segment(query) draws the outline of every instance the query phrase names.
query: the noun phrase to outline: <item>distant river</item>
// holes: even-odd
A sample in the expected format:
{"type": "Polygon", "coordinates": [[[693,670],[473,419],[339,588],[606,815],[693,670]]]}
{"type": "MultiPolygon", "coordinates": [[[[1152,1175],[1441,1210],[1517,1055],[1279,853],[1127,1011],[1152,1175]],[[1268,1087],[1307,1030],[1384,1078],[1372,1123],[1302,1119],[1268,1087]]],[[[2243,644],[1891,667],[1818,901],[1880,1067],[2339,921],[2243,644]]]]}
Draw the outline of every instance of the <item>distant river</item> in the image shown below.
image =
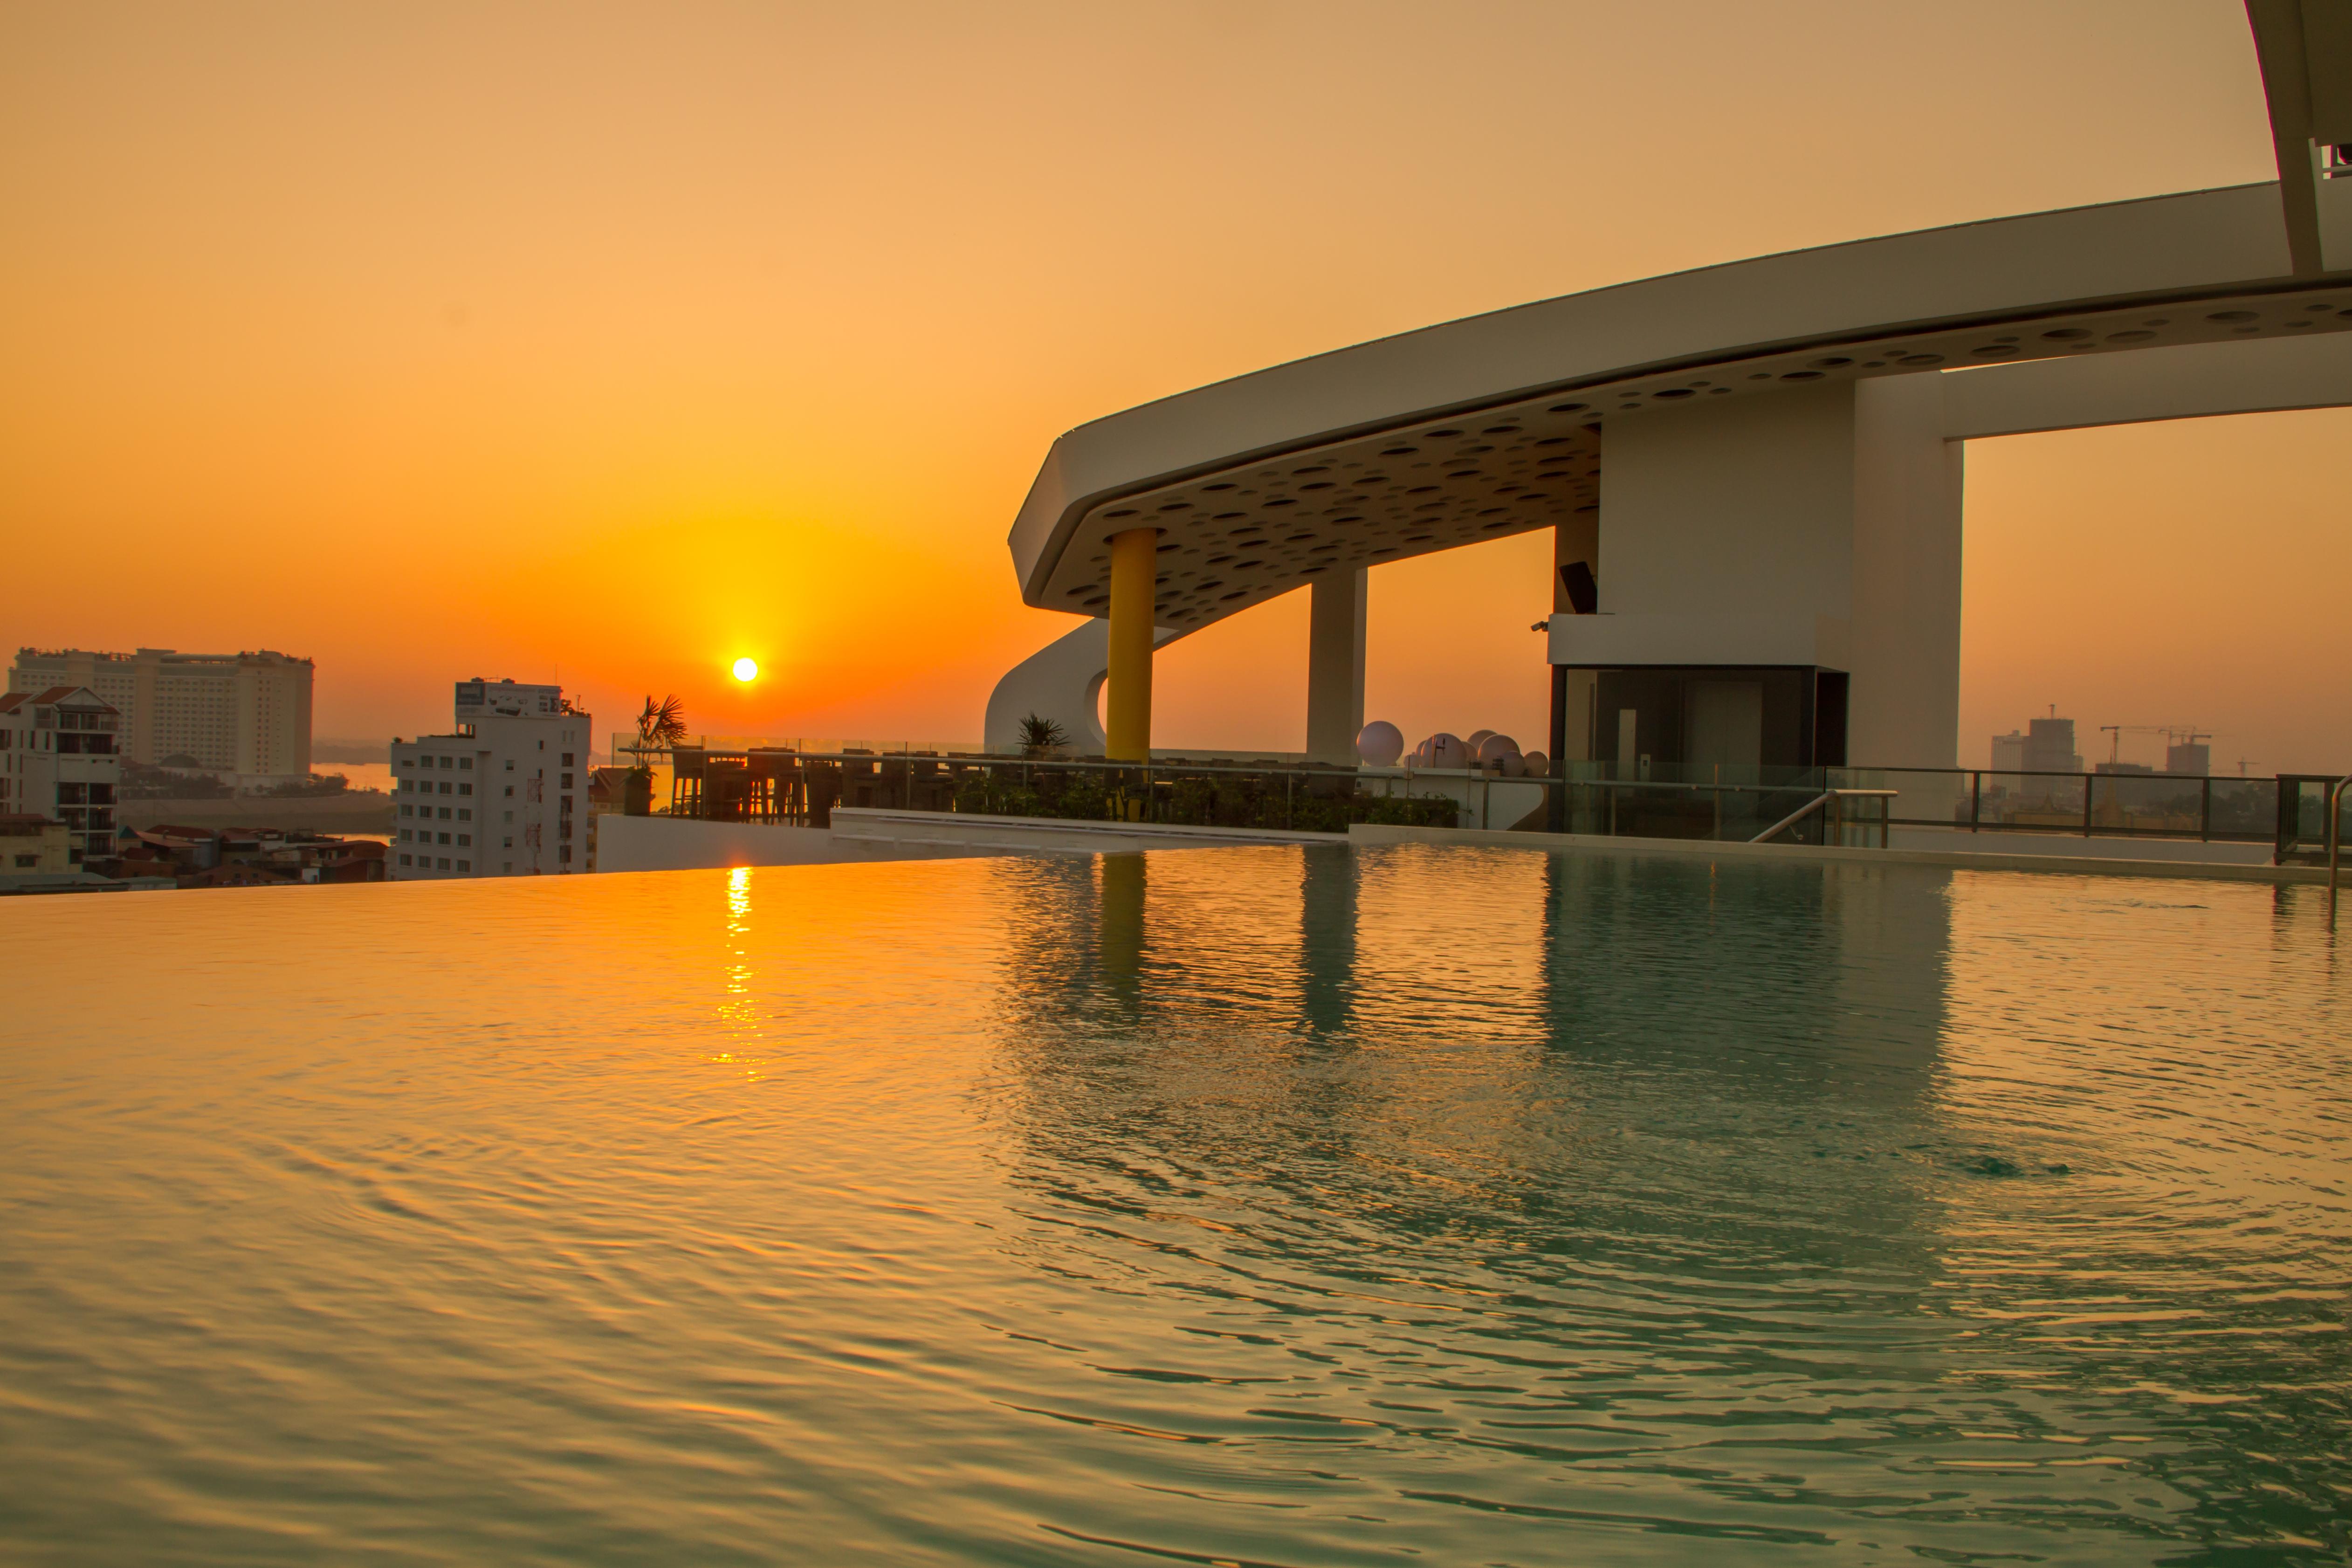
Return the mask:
{"type": "Polygon", "coordinates": [[[327,774],[342,774],[347,780],[349,789],[389,792],[393,786],[393,772],[388,763],[313,763],[313,773],[327,774]]]}
{"type": "Polygon", "coordinates": [[[2352,981],[2314,889],[1925,870],[1553,858],[1523,851],[1270,849],[0,900],[0,1558],[11,1563],[1328,1564],[2342,1562],[2352,1496],[2352,981]]]}

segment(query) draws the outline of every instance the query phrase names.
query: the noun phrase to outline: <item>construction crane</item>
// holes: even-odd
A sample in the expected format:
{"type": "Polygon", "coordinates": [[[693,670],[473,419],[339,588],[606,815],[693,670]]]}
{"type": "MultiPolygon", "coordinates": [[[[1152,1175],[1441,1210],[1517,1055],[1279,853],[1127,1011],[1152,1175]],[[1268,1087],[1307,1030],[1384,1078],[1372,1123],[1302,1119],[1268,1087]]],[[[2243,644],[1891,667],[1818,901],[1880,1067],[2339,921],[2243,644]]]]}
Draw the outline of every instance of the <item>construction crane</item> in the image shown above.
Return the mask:
{"type": "Polygon", "coordinates": [[[2101,725],[2100,730],[2112,735],[2110,763],[2111,767],[2119,763],[2120,737],[2126,732],[2165,735],[2168,753],[2172,746],[2183,743],[2210,742],[2211,735],[2192,726],[2158,725],[2101,725]]]}

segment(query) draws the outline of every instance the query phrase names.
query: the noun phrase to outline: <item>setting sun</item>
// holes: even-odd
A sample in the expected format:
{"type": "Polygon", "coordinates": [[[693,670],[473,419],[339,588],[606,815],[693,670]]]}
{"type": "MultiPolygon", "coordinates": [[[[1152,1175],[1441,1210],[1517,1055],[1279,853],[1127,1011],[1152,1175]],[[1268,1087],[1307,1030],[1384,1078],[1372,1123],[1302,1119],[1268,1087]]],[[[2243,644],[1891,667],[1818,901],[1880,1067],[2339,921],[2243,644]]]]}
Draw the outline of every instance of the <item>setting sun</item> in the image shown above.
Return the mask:
{"type": "Polygon", "coordinates": [[[731,668],[734,678],[739,681],[747,683],[755,679],[759,673],[759,666],[754,659],[747,656],[737,658],[733,663],[731,668]]]}

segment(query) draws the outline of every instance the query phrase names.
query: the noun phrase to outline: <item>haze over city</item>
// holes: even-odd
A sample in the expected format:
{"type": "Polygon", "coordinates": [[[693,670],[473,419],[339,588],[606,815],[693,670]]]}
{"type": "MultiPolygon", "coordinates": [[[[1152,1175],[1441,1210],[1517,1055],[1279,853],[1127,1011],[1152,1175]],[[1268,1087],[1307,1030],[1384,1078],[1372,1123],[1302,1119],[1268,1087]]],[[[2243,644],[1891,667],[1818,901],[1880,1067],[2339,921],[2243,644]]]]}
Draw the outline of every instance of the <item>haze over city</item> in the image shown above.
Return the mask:
{"type": "Polygon", "coordinates": [[[796,0],[91,0],[0,6],[0,511],[11,549],[1,710],[0,1556],[59,1568],[301,1563],[1016,1565],[1484,1563],[1717,1568],[1894,1561],[2321,1564],[2352,1562],[2352,0],[1493,0],[803,5],[796,0]]]}
{"type": "MultiPolygon", "coordinates": [[[[0,15],[0,147],[15,241],[0,254],[0,514],[12,536],[87,553],[93,578],[11,598],[9,646],[279,647],[317,660],[317,734],[373,739],[443,724],[453,678],[560,681],[613,723],[648,690],[676,691],[709,732],[974,738],[991,683],[1072,622],[1020,603],[1003,538],[1051,438],[1110,409],[1423,323],[1675,269],[1911,227],[2273,177],[2261,83],[2239,6],[2135,4],[1481,8],[1473,26],[1413,6],[1182,5],[1022,8],[231,7],[143,12],[17,7],[0,15]]],[[[2054,702],[2105,756],[2099,723],[2200,725],[2221,771],[2329,767],[2352,742],[2352,679],[2341,663],[2342,462],[2352,411],[2330,409],[1985,440],[1969,446],[1960,762],[2054,702]]],[[[1530,535],[1373,571],[1366,711],[1404,730],[1543,729],[1548,539],[1530,535]]],[[[1305,595],[1296,594],[1174,646],[1160,658],[1158,734],[1170,745],[1296,748],[1304,713],[1305,595]]]]}

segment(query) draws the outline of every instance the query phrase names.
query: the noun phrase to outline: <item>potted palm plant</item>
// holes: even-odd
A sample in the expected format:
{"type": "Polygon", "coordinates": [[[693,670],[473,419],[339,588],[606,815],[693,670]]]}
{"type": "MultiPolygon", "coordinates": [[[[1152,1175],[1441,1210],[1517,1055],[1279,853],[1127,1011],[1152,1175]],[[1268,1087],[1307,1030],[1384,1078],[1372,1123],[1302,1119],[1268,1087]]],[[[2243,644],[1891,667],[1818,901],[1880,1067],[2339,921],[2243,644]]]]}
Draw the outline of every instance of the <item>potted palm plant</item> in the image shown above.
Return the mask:
{"type": "Polygon", "coordinates": [[[1061,723],[1033,712],[1022,719],[1020,727],[1022,755],[1034,759],[1059,756],[1067,743],[1067,734],[1061,723]]]}
{"type": "Polygon", "coordinates": [[[687,733],[681,700],[673,694],[667,696],[657,704],[649,693],[637,721],[636,742],[631,749],[637,760],[624,783],[623,814],[634,816],[650,816],[652,791],[651,756],[664,754],[684,741],[687,733]]]}

